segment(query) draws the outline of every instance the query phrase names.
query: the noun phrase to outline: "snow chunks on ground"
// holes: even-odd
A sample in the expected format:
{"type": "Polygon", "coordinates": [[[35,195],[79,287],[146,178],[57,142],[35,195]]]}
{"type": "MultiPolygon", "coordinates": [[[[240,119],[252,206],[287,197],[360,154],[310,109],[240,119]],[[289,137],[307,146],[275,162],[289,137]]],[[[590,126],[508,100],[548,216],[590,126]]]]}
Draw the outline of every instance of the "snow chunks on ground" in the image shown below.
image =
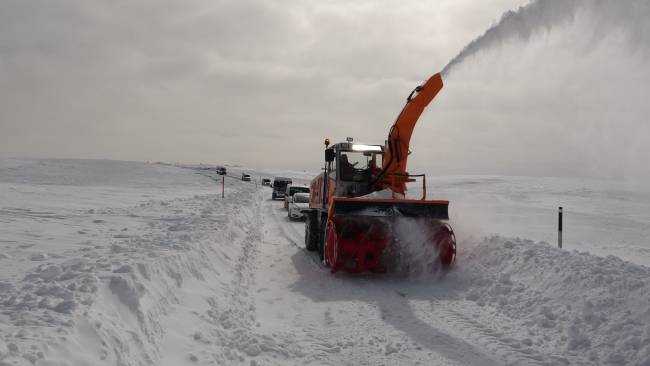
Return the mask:
{"type": "MultiPolygon", "coordinates": [[[[496,314],[510,318],[521,331],[511,334],[508,344],[540,361],[561,364],[647,364],[650,359],[650,315],[647,310],[650,299],[650,269],[610,256],[604,258],[574,251],[560,249],[547,243],[493,236],[460,254],[458,271],[449,278],[461,282],[466,289],[465,299],[476,304],[478,308],[473,316],[478,319],[488,319],[496,314]]],[[[501,329],[502,335],[512,332],[501,329]]]]}
{"type": "MultiPolygon", "coordinates": [[[[254,251],[261,234],[252,221],[261,226],[259,205],[262,198],[261,189],[249,184],[235,184],[223,200],[220,194],[189,194],[164,201],[149,199],[134,205],[85,208],[75,216],[85,226],[74,228],[74,234],[90,238],[85,244],[52,256],[50,252],[32,254],[29,258],[35,266],[19,278],[14,277],[0,281],[0,365],[160,365],[175,352],[182,353],[182,360],[201,363],[238,364],[264,352],[283,357],[293,356],[294,352],[278,341],[253,336],[255,306],[247,296],[254,251]],[[181,319],[180,331],[187,331],[187,342],[182,350],[167,345],[176,343],[167,338],[176,336],[177,329],[170,325],[176,318],[181,319]],[[197,286],[209,286],[214,298],[208,301],[190,290],[197,286]],[[186,313],[182,309],[200,308],[186,313]]],[[[210,179],[202,175],[196,179],[210,179]]],[[[2,256],[3,262],[11,256],[2,256]]]]}

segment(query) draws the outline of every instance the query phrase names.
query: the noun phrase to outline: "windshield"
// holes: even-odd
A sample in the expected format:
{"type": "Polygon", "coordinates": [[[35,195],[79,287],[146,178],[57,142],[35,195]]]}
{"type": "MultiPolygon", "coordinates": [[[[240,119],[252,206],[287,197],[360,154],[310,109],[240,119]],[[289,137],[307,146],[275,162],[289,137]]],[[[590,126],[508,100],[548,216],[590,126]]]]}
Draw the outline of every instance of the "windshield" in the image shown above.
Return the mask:
{"type": "Polygon", "coordinates": [[[293,201],[296,203],[309,203],[309,195],[304,193],[298,193],[294,195],[293,201]]]}
{"type": "Polygon", "coordinates": [[[290,190],[290,195],[292,195],[298,192],[302,192],[309,193],[309,188],[307,187],[291,187],[290,190]]]}
{"type": "Polygon", "coordinates": [[[372,170],[369,166],[370,161],[373,160],[377,166],[381,167],[383,160],[383,155],[369,152],[345,151],[340,153],[339,162],[339,169],[341,180],[346,181],[367,182],[371,180],[372,170]]]}

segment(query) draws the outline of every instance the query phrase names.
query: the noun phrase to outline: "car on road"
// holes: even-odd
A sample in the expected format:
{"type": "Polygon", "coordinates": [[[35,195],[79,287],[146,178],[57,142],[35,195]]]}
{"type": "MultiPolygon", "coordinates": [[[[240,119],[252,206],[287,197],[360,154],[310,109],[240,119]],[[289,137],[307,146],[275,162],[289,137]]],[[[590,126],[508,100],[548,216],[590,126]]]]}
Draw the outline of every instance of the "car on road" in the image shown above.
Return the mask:
{"type": "Polygon", "coordinates": [[[305,210],[309,208],[309,193],[296,192],[291,198],[289,205],[288,212],[288,216],[291,221],[299,219],[306,219],[306,213],[302,213],[301,210],[305,210]]]}
{"type": "Polygon", "coordinates": [[[263,178],[262,181],[262,185],[270,186],[271,184],[271,180],[267,178],[263,178]]]}
{"type": "Polygon", "coordinates": [[[251,181],[250,175],[243,173],[242,172],[241,180],[244,181],[251,181]]]}
{"type": "Polygon", "coordinates": [[[217,174],[220,175],[226,175],[227,173],[227,171],[225,167],[221,166],[217,166],[216,169],[217,174]]]}
{"type": "Polygon", "coordinates": [[[288,209],[291,198],[294,194],[298,192],[309,193],[309,187],[305,185],[295,185],[289,184],[286,188],[284,196],[284,206],[287,210],[288,209]]]}
{"type": "Polygon", "coordinates": [[[292,179],[291,178],[279,177],[275,177],[271,186],[272,190],[272,200],[275,200],[277,198],[283,198],[285,194],[286,187],[287,185],[292,183],[292,179]]]}

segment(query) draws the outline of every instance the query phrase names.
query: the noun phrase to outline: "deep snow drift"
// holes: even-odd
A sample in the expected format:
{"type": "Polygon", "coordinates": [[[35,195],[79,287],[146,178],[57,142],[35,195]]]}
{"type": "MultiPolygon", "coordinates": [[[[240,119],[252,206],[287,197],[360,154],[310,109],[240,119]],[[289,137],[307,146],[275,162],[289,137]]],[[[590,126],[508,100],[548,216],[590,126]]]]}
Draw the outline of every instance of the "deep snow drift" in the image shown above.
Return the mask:
{"type": "MultiPolygon", "coordinates": [[[[276,173],[235,167],[226,179],[225,198],[221,199],[220,177],[202,167],[82,160],[0,160],[0,365],[240,365],[395,365],[650,364],[649,289],[649,257],[650,201],[646,195],[619,187],[616,182],[504,177],[442,177],[429,180],[430,197],[451,199],[452,223],[459,237],[459,265],[445,276],[410,278],[375,275],[329,275],[313,253],[303,249],[304,223],[289,221],[280,201],[270,201],[270,188],[234,179],[243,170],[261,178],[276,173]],[[565,251],[540,240],[552,241],[558,203],[566,206],[565,251]]],[[[280,172],[303,182],[311,173],[280,172]]]]}

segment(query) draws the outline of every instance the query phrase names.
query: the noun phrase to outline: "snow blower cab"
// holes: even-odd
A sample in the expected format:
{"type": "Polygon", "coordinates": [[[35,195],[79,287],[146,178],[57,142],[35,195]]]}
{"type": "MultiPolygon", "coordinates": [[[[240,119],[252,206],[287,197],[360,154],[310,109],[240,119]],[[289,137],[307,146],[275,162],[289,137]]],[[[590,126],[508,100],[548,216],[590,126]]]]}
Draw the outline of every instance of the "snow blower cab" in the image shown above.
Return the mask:
{"type": "Polygon", "coordinates": [[[449,201],[426,200],[426,179],[424,175],[412,175],[406,172],[406,163],[409,152],[408,147],[413,129],[421,113],[442,87],[442,79],[436,74],[412,92],[407,99],[407,103],[394,124],[384,145],[358,144],[351,139],[331,146],[329,139],[325,139],[325,171],[310,182],[310,199],[305,228],[305,242],[307,250],[318,250],[321,261],[334,273],[341,271],[349,273],[361,273],[367,271],[378,273],[412,271],[415,265],[428,271],[451,268],[455,262],[456,252],[455,235],[447,222],[449,201]],[[422,179],[424,197],[414,200],[405,198],[406,183],[415,182],[418,177],[422,179]]]}
{"type": "Polygon", "coordinates": [[[347,142],[335,144],[330,149],[333,151],[327,153],[333,155],[333,160],[331,166],[328,170],[330,178],[336,182],[335,196],[340,197],[359,197],[372,193],[372,180],[377,178],[380,171],[380,167],[383,163],[384,147],[379,145],[354,144],[352,138],[348,138],[347,142]]]}

